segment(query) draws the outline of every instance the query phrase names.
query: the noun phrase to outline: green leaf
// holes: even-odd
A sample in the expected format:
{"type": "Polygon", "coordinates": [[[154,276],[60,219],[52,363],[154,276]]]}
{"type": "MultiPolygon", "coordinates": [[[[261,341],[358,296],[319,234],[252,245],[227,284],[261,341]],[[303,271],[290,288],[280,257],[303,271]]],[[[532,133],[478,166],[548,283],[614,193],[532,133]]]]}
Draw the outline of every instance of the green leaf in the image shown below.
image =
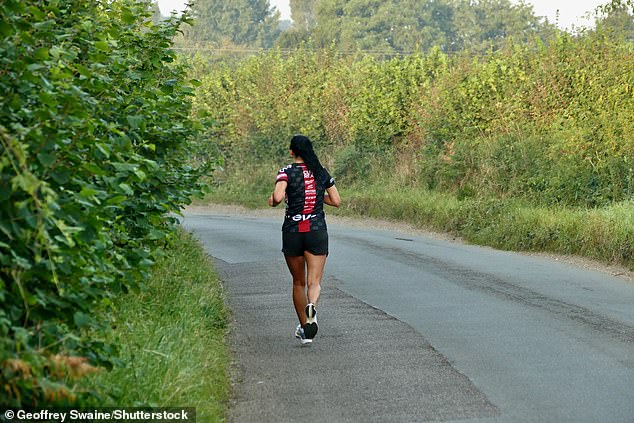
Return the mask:
{"type": "Polygon", "coordinates": [[[1,20],[0,21],[0,36],[3,37],[9,37],[14,31],[14,27],[8,22],[3,19],[1,20]]]}
{"type": "Polygon", "coordinates": [[[144,181],[146,178],[147,177],[146,173],[139,169],[135,169],[134,172],[134,174],[138,177],[139,181],[144,181]]]}
{"type": "Polygon", "coordinates": [[[58,168],[51,172],[50,175],[51,177],[57,184],[62,185],[66,184],[69,181],[71,173],[69,169],[63,168],[58,168]]]}
{"type": "Polygon", "coordinates": [[[106,201],[106,204],[113,205],[119,204],[128,199],[128,197],[126,196],[119,195],[111,198],[106,201]]]}
{"type": "Polygon", "coordinates": [[[92,188],[87,187],[83,187],[79,194],[79,195],[85,198],[90,198],[95,196],[98,192],[98,191],[92,188]]]}
{"type": "Polygon", "coordinates": [[[109,158],[111,153],[109,146],[105,145],[101,143],[95,143],[95,147],[106,157],[104,158],[109,158]]]}
{"type": "Polygon", "coordinates": [[[130,25],[135,23],[137,18],[136,17],[128,8],[124,8],[122,12],[122,21],[126,24],[130,25]]]}
{"type": "Polygon", "coordinates": [[[144,117],[143,116],[135,115],[127,115],[127,120],[130,126],[135,130],[140,128],[144,121],[144,117]]]}
{"type": "Polygon", "coordinates": [[[32,266],[31,261],[17,254],[12,250],[11,253],[13,260],[14,264],[23,269],[27,270],[31,269],[32,266]]]}
{"type": "Polygon", "coordinates": [[[33,63],[29,65],[28,64],[27,69],[31,72],[46,68],[46,66],[39,63],[33,63]]]}
{"type": "Polygon", "coordinates": [[[117,172],[121,172],[126,173],[135,172],[137,168],[137,165],[129,163],[125,163],[113,162],[112,165],[117,172]]]}
{"type": "Polygon", "coordinates": [[[99,175],[104,173],[104,169],[100,167],[93,163],[87,162],[82,164],[82,168],[96,175],[99,175]]]}
{"type": "Polygon", "coordinates": [[[34,56],[35,58],[41,60],[48,60],[49,58],[49,52],[48,48],[43,47],[36,50],[35,49],[34,56]]]}
{"type": "Polygon", "coordinates": [[[126,193],[127,195],[132,196],[134,195],[134,191],[132,189],[128,184],[124,183],[120,183],[118,186],[120,187],[122,191],[126,193]]]}
{"type": "Polygon", "coordinates": [[[87,328],[91,326],[93,322],[90,316],[82,312],[79,311],[74,313],[73,320],[75,324],[76,325],[81,328],[87,328]]]}
{"type": "Polygon", "coordinates": [[[47,167],[51,165],[55,162],[56,158],[55,154],[42,152],[37,154],[38,161],[43,165],[47,167]]]}
{"type": "Polygon", "coordinates": [[[100,51],[104,52],[108,52],[110,51],[110,47],[108,43],[105,41],[96,41],[94,44],[95,48],[100,51]]]}
{"type": "Polygon", "coordinates": [[[17,175],[11,179],[13,188],[19,188],[28,193],[33,194],[40,184],[40,181],[33,175],[29,173],[17,175]]]}
{"type": "Polygon", "coordinates": [[[45,17],[45,13],[35,6],[31,6],[27,8],[27,12],[31,13],[37,20],[40,20],[44,18],[45,17]]]}
{"type": "Polygon", "coordinates": [[[152,229],[149,231],[148,238],[148,239],[153,240],[157,240],[164,239],[166,236],[165,232],[161,230],[156,229],[152,229]]]}

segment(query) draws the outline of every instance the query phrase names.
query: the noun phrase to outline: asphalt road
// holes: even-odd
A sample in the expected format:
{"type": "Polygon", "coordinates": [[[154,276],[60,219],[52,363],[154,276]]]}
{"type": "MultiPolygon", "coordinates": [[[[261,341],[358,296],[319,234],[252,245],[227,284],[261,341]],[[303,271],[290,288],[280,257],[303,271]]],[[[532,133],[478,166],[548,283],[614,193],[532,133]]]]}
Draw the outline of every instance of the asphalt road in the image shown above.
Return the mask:
{"type": "Polygon", "coordinates": [[[187,214],[183,225],[198,236],[214,259],[224,284],[233,319],[230,341],[234,354],[234,398],[228,415],[231,422],[421,422],[436,421],[492,423],[509,422],[634,423],[634,282],[552,260],[484,248],[396,231],[352,227],[329,223],[330,249],[319,307],[319,333],[311,347],[300,346],[292,334],[297,323],[291,303],[291,282],[281,254],[281,218],[187,214]]]}

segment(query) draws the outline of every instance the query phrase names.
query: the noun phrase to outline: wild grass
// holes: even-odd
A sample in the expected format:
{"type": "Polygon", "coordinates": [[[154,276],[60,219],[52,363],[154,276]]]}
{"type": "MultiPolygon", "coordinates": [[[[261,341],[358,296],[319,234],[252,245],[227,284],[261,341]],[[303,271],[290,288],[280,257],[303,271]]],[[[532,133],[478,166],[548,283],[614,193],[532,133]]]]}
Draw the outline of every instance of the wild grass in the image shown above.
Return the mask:
{"type": "Polygon", "coordinates": [[[609,263],[617,263],[634,268],[634,200],[599,208],[541,207],[517,200],[471,198],[458,200],[455,195],[411,188],[394,189],[374,186],[366,189],[353,191],[343,190],[344,207],[341,213],[363,216],[376,217],[406,221],[417,226],[453,233],[470,242],[502,249],[521,251],[540,251],[589,257],[609,263]]]}
{"type": "Polygon", "coordinates": [[[204,204],[211,201],[221,204],[239,204],[245,207],[252,208],[257,208],[266,204],[266,198],[273,191],[278,168],[282,166],[271,161],[270,163],[255,165],[250,163],[243,169],[223,172],[214,178],[211,191],[204,200],[194,200],[194,204],[204,204]]]}
{"type": "MultiPolygon", "coordinates": [[[[460,199],[454,194],[389,183],[375,182],[365,186],[357,185],[349,188],[341,187],[343,205],[339,210],[328,209],[329,214],[379,218],[408,222],[418,227],[455,234],[474,244],[486,245],[501,249],[520,251],[538,251],[589,257],[608,263],[615,263],[634,268],[634,200],[599,208],[548,207],[532,205],[525,201],[514,199],[499,199],[472,197],[460,199]]],[[[221,187],[214,190],[206,200],[210,202],[233,203],[254,207],[263,205],[264,194],[255,189],[250,190],[256,183],[255,178],[251,185],[238,189],[234,186],[230,192],[221,187]]]]}
{"type": "Polygon", "coordinates": [[[229,357],[224,341],[227,313],[225,308],[222,288],[202,248],[192,236],[183,231],[178,233],[174,243],[157,263],[145,289],[120,297],[116,305],[116,325],[113,336],[120,349],[120,365],[97,376],[93,383],[113,393],[108,405],[119,406],[195,407],[198,421],[205,422],[224,421],[224,414],[230,391],[228,368],[229,357]]]}

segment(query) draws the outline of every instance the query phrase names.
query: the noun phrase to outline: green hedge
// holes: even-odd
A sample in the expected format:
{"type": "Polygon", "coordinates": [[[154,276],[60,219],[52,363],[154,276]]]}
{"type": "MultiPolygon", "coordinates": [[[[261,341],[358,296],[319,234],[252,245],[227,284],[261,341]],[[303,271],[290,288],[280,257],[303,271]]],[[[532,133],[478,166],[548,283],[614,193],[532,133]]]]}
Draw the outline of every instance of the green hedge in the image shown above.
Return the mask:
{"type": "Polygon", "coordinates": [[[186,81],[186,69],[177,63],[170,41],[187,16],[175,17],[159,25],[152,24],[150,1],[119,0],[103,2],[79,1],[7,0],[0,3],[0,222],[0,403],[13,406],[74,403],[91,394],[78,389],[78,381],[99,366],[110,367],[117,356],[116,346],[104,340],[110,325],[109,311],[116,296],[125,291],[137,289],[150,270],[159,247],[170,238],[173,220],[168,214],[179,210],[197,190],[197,172],[187,166],[188,142],[199,130],[190,117],[193,86],[186,81]]]}
{"type": "Polygon", "coordinates": [[[218,124],[210,132],[222,140],[222,151],[227,159],[227,172],[238,171],[243,164],[283,159],[291,134],[302,132],[314,139],[326,162],[347,183],[393,169],[409,186],[437,189],[466,197],[522,198],[539,205],[602,206],[632,198],[634,191],[634,71],[634,45],[603,32],[593,32],[575,37],[563,33],[545,43],[515,44],[485,57],[447,56],[438,50],[384,61],[368,56],[355,57],[341,56],[332,51],[299,50],[285,57],[280,53],[261,54],[235,64],[209,68],[196,95],[195,108],[211,112],[218,124]]]}

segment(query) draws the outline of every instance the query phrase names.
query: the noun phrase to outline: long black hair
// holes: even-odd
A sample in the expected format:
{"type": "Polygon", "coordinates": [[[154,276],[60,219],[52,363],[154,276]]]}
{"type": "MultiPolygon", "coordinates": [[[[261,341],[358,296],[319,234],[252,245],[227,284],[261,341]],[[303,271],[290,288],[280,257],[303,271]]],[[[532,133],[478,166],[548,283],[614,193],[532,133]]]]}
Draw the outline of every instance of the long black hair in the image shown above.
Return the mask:
{"type": "Polygon", "coordinates": [[[319,160],[313,148],[312,142],[307,136],[301,135],[296,135],[292,137],[290,144],[290,148],[295,156],[298,156],[302,158],[309,169],[317,180],[321,179],[324,169],[319,160]]]}

